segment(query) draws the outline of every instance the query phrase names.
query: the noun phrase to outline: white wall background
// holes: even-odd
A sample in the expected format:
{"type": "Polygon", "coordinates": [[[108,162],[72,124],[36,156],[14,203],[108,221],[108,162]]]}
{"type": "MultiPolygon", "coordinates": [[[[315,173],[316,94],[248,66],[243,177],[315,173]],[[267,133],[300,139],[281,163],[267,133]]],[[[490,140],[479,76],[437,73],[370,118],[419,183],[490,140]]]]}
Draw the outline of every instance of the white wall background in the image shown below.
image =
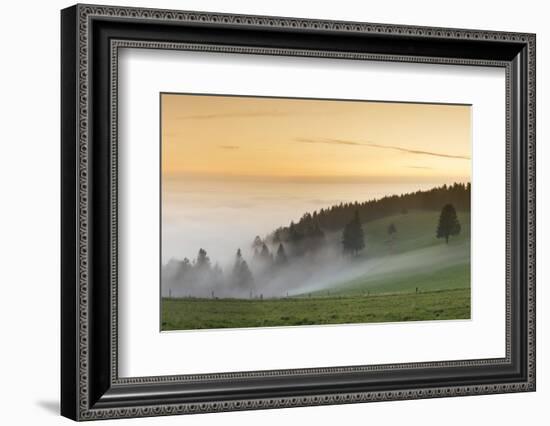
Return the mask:
{"type": "MultiPolygon", "coordinates": [[[[68,420],[58,416],[59,392],[59,69],[59,10],[72,4],[66,1],[54,0],[46,2],[31,1],[11,2],[2,5],[0,87],[0,183],[1,187],[0,222],[0,393],[2,425],[24,424],[69,424],[68,420]]],[[[310,0],[268,0],[264,1],[238,0],[151,0],[113,1],[104,0],[103,4],[120,4],[136,6],[375,22],[533,32],[537,33],[538,162],[538,242],[538,389],[536,393],[379,403],[161,418],[108,421],[101,424],[138,424],[239,425],[272,425],[306,423],[320,425],[364,423],[392,425],[403,423],[410,425],[465,425],[488,421],[505,426],[524,423],[543,424],[548,416],[547,404],[550,399],[550,314],[550,293],[546,287],[550,276],[550,231],[547,220],[550,212],[549,191],[544,189],[550,182],[550,168],[544,168],[550,157],[550,149],[545,143],[550,127],[544,118],[550,114],[548,83],[550,72],[550,34],[544,2],[539,0],[510,1],[506,0],[445,2],[433,0],[369,2],[345,0],[326,2],[310,0]]]]}

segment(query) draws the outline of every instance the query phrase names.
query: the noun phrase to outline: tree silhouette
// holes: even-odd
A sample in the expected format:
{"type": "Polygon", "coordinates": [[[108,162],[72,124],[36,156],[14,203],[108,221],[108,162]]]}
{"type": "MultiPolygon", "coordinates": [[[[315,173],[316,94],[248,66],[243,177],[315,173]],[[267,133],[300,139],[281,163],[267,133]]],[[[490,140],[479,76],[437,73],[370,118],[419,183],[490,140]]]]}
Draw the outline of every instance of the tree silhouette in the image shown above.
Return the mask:
{"type": "Polygon", "coordinates": [[[252,247],[254,250],[258,250],[262,248],[263,243],[262,239],[257,235],[254,239],[253,244],[252,242],[252,247]]]}
{"type": "Polygon", "coordinates": [[[179,262],[177,271],[176,276],[176,281],[184,281],[187,277],[192,267],[191,263],[187,257],[186,257],[181,261],[179,262]]]}
{"type": "Polygon", "coordinates": [[[390,237],[389,242],[390,253],[393,253],[393,247],[394,235],[397,231],[395,224],[392,222],[388,227],[387,232],[389,236],[390,237]]]}
{"type": "Polygon", "coordinates": [[[251,272],[246,261],[243,259],[242,254],[240,249],[237,249],[236,257],[232,275],[232,279],[235,285],[242,289],[251,289],[253,285],[254,280],[251,272]]]}
{"type": "Polygon", "coordinates": [[[237,272],[238,282],[239,287],[244,289],[248,289],[252,288],[254,281],[252,274],[247,263],[244,259],[240,264],[237,272]]]}
{"type": "Polygon", "coordinates": [[[205,249],[200,248],[197,257],[195,264],[195,267],[200,270],[206,270],[210,269],[210,260],[205,249]]]}
{"type": "Polygon", "coordinates": [[[220,285],[223,283],[223,271],[219,264],[217,263],[213,266],[212,273],[212,277],[213,283],[215,286],[220,285]]]}
{"type": "Polygon", "coordinates": [[[273,263],[273,257],[265,243],[262,243],[260,250],[256,250],[254,254],[254,258],[253,258],[255,266],[259,266],[262,270],[264,272],[270,269],[273,263]]]}
{"type": "Polygon", "coordinates": [[[259,254],[262,260],[266,262],[271,262],[272,260],[272,256],[266,244],[264,243],[263,242],[261,250],[259,254]]]}
{"type": "Polygon", "coordinates": [[[275,263],[277,266],[281,266],[286,265],[288,261],[284,248],[284,246],[280,243],[277,250],[275,259],[275,263]]]}
{"type": "Polygon", "coordinates": [[[461,230],[461,226],[458,220],[455,208],[452,204],[446,204],[442,209],[437,229],[437,238],[445,238],[446,243],[448,244],[449,238],[450,236],[454,236],[459,234],[461,230]]]}
{"type": "Polygon", "coordinates": [[[364,240],[364,235],[359,216],[358,210],[356,210],[353,219],[345,226],[343,231],[342,242],[344,249],[344,253],[351,253],[352,255],[356,255],[365,247],[364,240]]]}

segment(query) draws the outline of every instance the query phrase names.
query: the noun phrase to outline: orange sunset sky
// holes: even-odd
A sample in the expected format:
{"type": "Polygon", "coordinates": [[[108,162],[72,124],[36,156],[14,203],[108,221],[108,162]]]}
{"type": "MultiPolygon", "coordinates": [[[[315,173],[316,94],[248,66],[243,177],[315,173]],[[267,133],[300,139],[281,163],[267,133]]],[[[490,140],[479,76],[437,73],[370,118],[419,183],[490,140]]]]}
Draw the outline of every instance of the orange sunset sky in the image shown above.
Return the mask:
{"type": "Polygon", "coordinates": [[[162,172],[164,177],[229,178],[252,180],[273,179],[328,182],[351,181],[366,182],[403,181],[434,182],[469,181],[471,170],[471,107],[467,105],[449,105],[355,101],[291,99],[225,96],[161,94],[162,172]]]}

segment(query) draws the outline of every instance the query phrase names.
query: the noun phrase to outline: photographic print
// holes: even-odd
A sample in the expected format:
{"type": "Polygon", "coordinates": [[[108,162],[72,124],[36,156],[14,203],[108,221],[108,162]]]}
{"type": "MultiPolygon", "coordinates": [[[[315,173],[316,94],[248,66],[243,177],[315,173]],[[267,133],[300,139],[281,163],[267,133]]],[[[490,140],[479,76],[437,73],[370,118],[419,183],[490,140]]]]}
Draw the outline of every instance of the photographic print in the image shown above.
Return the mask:
{"type": "Polygon", "coordinates": [[[161,93],[161,125],[161,331],[179,330],[291,326],[470,319],[471,105],[373,101],[161,93]]]}
{"type": "Polygon", "coordinates": [[[536,37],[534,33],[341,21],[77,4],[61,11],[61,347],[61,415],[76,421],[298,407],[536,391],[536,37]]]}

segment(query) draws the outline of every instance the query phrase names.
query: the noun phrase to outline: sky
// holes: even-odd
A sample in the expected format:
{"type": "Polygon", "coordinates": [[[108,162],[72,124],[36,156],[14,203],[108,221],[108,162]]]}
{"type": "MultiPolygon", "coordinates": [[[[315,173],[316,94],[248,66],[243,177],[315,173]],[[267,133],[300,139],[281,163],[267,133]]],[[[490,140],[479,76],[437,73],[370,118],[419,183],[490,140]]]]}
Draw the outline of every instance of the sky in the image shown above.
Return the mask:
{"type": "Polygon", "coordinates": [[[305,213],[344,202],[363,201],[388,195],[424,190],[445,183],[470,181],[471,153],[471,115],[469,106],[260,98],[219,96],[162,94],[161,98],[162,174],[162,261],[166,264],[171,259],[195,258],[198,248],[205,248],[213,261],[226,265],[233,263],[236,248],[242,248],[245,256],[255,235],[264,236],[280,226],[287,226],[291,220],[297,221],[305,213]]]}
{"type": "Polygon", "coordinates": [[[467,105],[454,105],[276,98],[169,94],[162,94],[162,169],[164,178],[183,176],[202,179],[219,178],[232,179],[340,182],[459,181],[469,181],[471,162],[471,107],[467,105]]]}

